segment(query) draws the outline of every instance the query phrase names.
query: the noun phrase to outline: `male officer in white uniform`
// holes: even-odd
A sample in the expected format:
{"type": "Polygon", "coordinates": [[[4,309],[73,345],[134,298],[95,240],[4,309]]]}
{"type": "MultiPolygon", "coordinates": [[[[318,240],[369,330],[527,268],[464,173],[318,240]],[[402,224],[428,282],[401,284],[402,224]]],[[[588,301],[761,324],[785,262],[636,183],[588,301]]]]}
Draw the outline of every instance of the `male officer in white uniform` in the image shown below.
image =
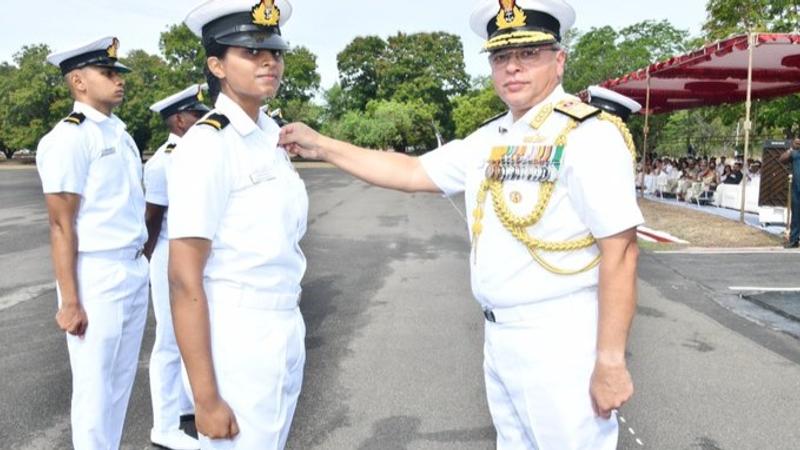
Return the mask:
{"type": "Polygon", "coordinates": [[[637,249],[635,227],[643,221],[635,199],[632,143],[625,140],[621,121],[565,93],[560,84],[567,56],[559,42],[574,22],[575,11],[562,0],[483,0],[472,14],[471,26],[486,42],[495,90],[510,110],[462,141],[454,141],[419,158],[363,149],[317,134],[302,124],[289,124],[281,130],[281,141],[291,152],[328,161],[373,184],[408,192],[427,191],[453,195],[464,191],[467,207],[475,207],[470,222],[472,234],[471,277],[473,291],[486,317],[484,367],[488,402],[496,429],[498,449],[615,450],[618,428],[613,411],[630,398],[633,388],[625,360],[627,336],[635,310],[637,249]]]}
{"type": "Polygon", "coordinates": [[[119,73],[130,71],[117,61],[118,39],[107,37],[72,50],[50,54],[46,60],[60,68],[75,100],[73,112],[39,142],[37,161],[50,220],[52,256],[57,281],[59,308],[56,318],[59,327],[66,332],[72,377],[72,400],[71,417],[73,445],[78,450],[119,448],[126,411],[136,370],[147,310],[148,262],[143,256],[143,246],[147,238],[140,154],[124,123],[111,113],[124,99],[124,82],[119,73]]]}
{"type": "Polygon", "coordinates": [[[151,443],[174,450],[185,450],[200,449],[199,442],[180,430],[180,417],[194,410],[181,378],[181,360],[173,329],[167,272],[168,260],[167,210],[168,206],[167,173],[172,153],[185,133],[204,115],[211,110],[202,102],[205,85],[195,84],[152,105],[151,111],[159,113],[170,131],[168,139],[145,165],[144,179],[145,185],[146,216],[149,238],[145,246],[145,254],[150,260],[150,276],[151,292],[156,322],[156,336],[150,360],[150,384],[153,413],[153,427],[151,431],[151,443]]]}

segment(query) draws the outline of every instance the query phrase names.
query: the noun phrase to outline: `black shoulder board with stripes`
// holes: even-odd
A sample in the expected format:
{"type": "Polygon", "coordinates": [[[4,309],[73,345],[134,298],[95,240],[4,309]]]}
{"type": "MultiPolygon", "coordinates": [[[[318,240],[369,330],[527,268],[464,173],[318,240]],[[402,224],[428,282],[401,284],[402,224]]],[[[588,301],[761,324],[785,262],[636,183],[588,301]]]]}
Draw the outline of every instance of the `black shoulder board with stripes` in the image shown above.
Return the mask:
{"type": "Polygon", "coordinates": [[[563,114],[579,122],[582,122],[601,113],[603,111],[598,108],[588,104],[584,103],[579,100],[566,100],[558,103],[554,109],[555,111],[563,114]]]}
{"type": "Polygon", "coordinates": [[[212,127],[219,131],[223,129],[228,125],[229,125],[230,121],[226,116],[222,114],[215,113],[208,116],[196,124],[201,125],[207,125],[212,127]]]}
{"type": "Polygon", "coordinates": [[[505,111],[490,118],[485,121],[478,126],[478,128],[481,128],[502,117],[506,115],[508,111],[505,111]]]}
{"type": "Polygon", "coordinates": [[[169,143],[166,147],[165,149],[165,153],[169,154],[170,153],[177,147],[177,144],[173,143],[169,143]]]}
{"type": "Polygon", "coordinates": [[[78,125],[82,124],[85,121],[86,117],[83,113],[76,112],[72,112],[71,114],[66,117],[63,121],[63,122],[78,125]]]}

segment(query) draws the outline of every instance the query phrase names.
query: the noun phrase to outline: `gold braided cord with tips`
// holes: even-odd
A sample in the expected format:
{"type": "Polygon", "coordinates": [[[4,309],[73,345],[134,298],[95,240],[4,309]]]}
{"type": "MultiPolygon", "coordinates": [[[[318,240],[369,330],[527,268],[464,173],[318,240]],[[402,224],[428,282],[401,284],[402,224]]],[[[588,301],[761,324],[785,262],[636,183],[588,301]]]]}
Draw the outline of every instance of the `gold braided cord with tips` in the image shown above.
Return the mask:
{"type": "Polygon", "coordinates": [[[632,135],[624,121],[619,117],[603,111],[598,117],[601,120],[607,121],[616,126],[622,135],[627,147],[632,156],[634,171],[636,170],[637,154],[635,144],[632,135]]]}
{"type": "MultiPolygon", "coordinates": [[[[561,252],[573,251],[591,247],[596,241],[594,237],[590,235],[580,239],[568,241],[550,242],[534,238],[528,233],[527,228],[532,226],[539,222],[548,206],[555,188],[555,182],[541,182],[538,200],[532,212],[526,216],[522,217],[515,215],[509,208],[504,198],[502,181],[489,179],[485,179],[482,183],[477,195],[477,205],[473,213],[474,221],[472,230],[474,255],[477,256],[477,243],[483,228],[481,221],[484,216],[484,210],[487,193],[491,193],[495,214],[506,229],[528,249],[533,259],[545,269],[553,273],[561,275],[572,275],[582,273],[592,269],[599,264],[599,256],[587,265],[577,270],[567,270],[556,267],[544,260],[538,251],[561,252]]],[[[571,119],[555,141],[555,147],[566,146],[568,134],[578,126],[578,122],[571,119]]]]}

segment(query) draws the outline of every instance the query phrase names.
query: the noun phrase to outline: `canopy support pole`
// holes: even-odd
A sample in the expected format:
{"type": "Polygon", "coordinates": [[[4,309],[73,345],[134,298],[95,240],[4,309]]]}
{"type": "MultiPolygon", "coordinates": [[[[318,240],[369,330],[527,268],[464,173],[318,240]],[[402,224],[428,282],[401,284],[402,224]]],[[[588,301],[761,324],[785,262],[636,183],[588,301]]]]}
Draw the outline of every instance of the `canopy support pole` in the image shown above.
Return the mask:
{"type": "Polygon", "coordinates": [[[650,105],[650,78],[650,66],[648,65],[646,72],[646,94],[645,115],[643,131],[643,150],[642,148],[643,155],[642,159],[643,163],[642,171],[643,177],[641,196],[644,197],[645,190],[644,181],[644,175],[646,172],[647,166],[649,162],[648,141],[649,131],[650,105]]]}
{"type": "Polygon", "coordinates": [[[741,198],[740,223],[745,223],[746,188],[747,184],[747,179],[749,172],[749,163],[748,165],[749,152],[750,134],[752,126],[751,118],[752,96],[752,85],[753,57],[754,49],[756,42],[757,34],[751,32],[748,35],[748,68],[747,91],[746,103],[745,107],[746,111],[745,115],[744,132],[745,132],[743,170],[743,175],[741,183],[741,198]]]}

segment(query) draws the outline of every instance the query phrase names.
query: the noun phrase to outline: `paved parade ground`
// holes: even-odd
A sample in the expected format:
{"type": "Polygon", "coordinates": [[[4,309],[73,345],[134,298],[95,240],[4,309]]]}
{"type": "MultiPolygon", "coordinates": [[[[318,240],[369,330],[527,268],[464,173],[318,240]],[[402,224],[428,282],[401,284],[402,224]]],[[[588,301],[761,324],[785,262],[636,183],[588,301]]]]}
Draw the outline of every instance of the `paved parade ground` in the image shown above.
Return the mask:
{"type": "MultiPolygon", "coordinates": [[[[468,242],[463,203],[434,195],[408,195],[372,188],[329,167],[301,169],[310,195],[309,230],[302,244],[309,261],[301,307],[307,324],[307,360],[304,384],[288,447],[294,450],[493,449],[494,433],[483,393],[482,366],[483,317],[469,290],[468,242]]],[[[751,291],[740,297],[731,287],[800,287],[800,252],[740,253],[642,253],[639,274],[639,307],[629,346],[629,362],[636,387],[635,397],[621,412],[620,449],[795,449],[800,436],[800,325],[791,314],[781,314],[749,300],[751,291]]],[[[55,292],[49,254],[47,217],[35,170],[0,170],[0,428],[0,449],[69,449],[70,374],[64,336],[55,326],[55,292]]],[[[152,316],[147,329],[123,441],[123,449],[148,449],[151,417],[147,371],[154,330],[152,316]]],[[[781,297],[783,303],[799,302],[798,294],[781,297]]]]}

